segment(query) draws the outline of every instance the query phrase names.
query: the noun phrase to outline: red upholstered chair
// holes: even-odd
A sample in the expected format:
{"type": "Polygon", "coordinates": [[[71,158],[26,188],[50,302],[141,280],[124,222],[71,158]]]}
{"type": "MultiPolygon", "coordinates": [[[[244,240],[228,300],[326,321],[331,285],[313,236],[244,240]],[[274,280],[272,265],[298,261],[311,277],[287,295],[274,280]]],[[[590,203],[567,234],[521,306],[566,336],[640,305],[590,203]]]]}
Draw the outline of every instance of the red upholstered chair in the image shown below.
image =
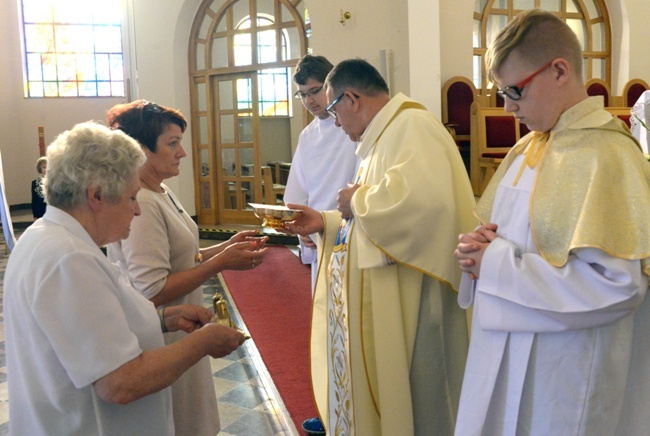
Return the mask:
{"type": "Polygon", "coordinates": [[[629,129],[631,125],[631,107],[617,107],[615,108],[605,108],[610,114],[624,121],[629,129]]]}
{"type": "Polygon", "coordinates": [[[604,100],[604,106],[608,108],[611,92],[610,87],[606,82],[601,79],[596,78],[592,78],[585,83],[585,87],[589,96],[603,96],[604,100]]]}
{"type": "Polygon", "coordinates": [[[477,91],[471,80],[461,76],[456,76],[447,80],[442,90],[442,121],[452,135],[459,148],[468,147],[470,139],[470,108],[476,97],[477,91]]]}
{"type": "MultiPolygon", "coordinates": [[[[511,147],[516,143],[515,118],[511,115],[505,115],[501,116],[495,116],[486,118],[486,146],[488,149],[493,148],[493,149],[507,147],[511,147]]],[[[493,153],[489,152],[483,154],[483,157],[505,157],[505,153],[501,152],[493,153]]]]}
{"type": "Polygon", "coordinates": [[[491,106],[498,107],[504,107],[505,101],[504,102],[504,97],[497,94],[498,87],[495,85],[490,89],[490,94],[491,106]]]}
{"type": "Polygon", "coordinates": [[[646,82],[641,79],[631,79],[625,86],[623,90],[623,95],[625,106],[630,107],[634,106],[643,93],[650,88],[646,82]]]}
{"type": "Polygon", "coordinates": [[[631,115],[629,114],[627,115],[619,115],[618,118],[619,118],[625,122],[629,129],[631,126],[631,120],[630,122],[631,115]]]}
{"type": "Polygon", "coordinates": [[[500,107],[482,107],[475,103],[472,106],[472,117],[471,150],[470,177],[475,195],[481,195],[504,157],[520,138],[520,124],[511,114],[507,113],[500,107]]]}

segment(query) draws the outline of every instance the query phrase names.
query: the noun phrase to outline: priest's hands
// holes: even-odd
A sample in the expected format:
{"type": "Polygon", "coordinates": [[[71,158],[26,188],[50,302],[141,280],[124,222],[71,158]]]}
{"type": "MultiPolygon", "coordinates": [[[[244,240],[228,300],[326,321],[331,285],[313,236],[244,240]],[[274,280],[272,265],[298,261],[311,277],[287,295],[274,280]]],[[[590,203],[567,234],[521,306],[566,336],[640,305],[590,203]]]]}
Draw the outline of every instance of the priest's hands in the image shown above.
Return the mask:
{"type": "Polygon", "coordinates": [[[287,204],[287,208],[304,211],[302,213],[298,214],[295,220],[284,223],[284,228],[289,232],[303,236],[307,236],[314,233],[321,233],[324,229],[324,221],[321,213],[305,205],[293,204],[287,204]]]}
{"type": "Polygon", "coordinates": [[[361,185],[358,184],[348,183],[348,188],[343,188],[338,191],[337,201],[338,205],[338,209],[341,213],[343,219],[350,219],[354,217],[353,212],[351,208],[351,201],[352,197],[356,191],[361,185]]]}
{"type": "Polygon", "coordinates": [[[454,251],[454,255],[462,271],[469,274],[474,281],[479,278],[480,269],[483,255],[485,251],[491,242],[499,236],[496,234],[497,224],[488,223],[478,227],[469,233],[459,235],[459,243],[456,250],[454,251]]]}
{"type": "Polygon", "coordinates": [[[303,246],[305,247],[312,248],[316,248],[317,246],[315,242],[308,236],[299,236],[303,246]]]}

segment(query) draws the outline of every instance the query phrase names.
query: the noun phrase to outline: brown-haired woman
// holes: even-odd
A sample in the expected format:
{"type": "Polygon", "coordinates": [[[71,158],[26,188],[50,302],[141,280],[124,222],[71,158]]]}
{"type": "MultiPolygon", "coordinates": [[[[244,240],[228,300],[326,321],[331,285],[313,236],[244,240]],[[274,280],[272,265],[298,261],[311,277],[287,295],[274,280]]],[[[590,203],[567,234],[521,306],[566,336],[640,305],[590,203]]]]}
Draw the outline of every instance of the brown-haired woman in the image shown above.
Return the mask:
{"type": "MultiPolygon", "coordinates": [[[[146,160],[139,173],[142,190],[137,194],[142,216],[132,222],[130,237],[108,246],[109,259],[126,265],[134,287],[158,307],[181,304],[203,304],[202,284],[221,271],[229,269],[251,269],[260,264],[267,250],[263,247],[267,238],[255,238],[252,231],[239,233],[223,243],[206,248],[199,248],[198,227],[187,213],[178,199],[162,181],[178,175],[180,162],[186,155],[181,142],[187,123],[180,111],[142,100],[118,105],[108,111],[107,119],[110,127],[119,129],[138,141],[144,150],[146,160]]],[[[218,412],[209,359],[203,359],[172,385],[175,427],[177,434],[214,436],[220,429],[218,412]]],[[[184,331],[165,334],[166,344],[172,343],[184,337],[184,331]]]]}

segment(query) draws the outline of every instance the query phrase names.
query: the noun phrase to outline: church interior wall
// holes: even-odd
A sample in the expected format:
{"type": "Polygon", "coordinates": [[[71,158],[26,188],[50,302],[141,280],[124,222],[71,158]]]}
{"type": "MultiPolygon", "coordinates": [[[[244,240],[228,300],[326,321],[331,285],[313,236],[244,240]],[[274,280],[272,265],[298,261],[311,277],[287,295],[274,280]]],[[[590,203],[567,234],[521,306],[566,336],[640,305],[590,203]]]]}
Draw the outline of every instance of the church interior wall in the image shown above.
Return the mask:
{"type": "MultiPolygon", "coordinates": [[[[435,113],[439,113],[441,84],[456,74],[471,77],[472,17],[474,0],[358,0],[354,2],[305,0],[311,16],[313,53],[325,55],[335,63],[349,57],[362,57],[387,73],[393,93],[403,92],[423,102],[435,113]],[[352,14],[343,26],[339,21],[341,8],[352,14]]],[[[23,97],[22,80],[23,72],[16,0],[0,0],[4,12],[0,16],[0,54],[3,60],[3,77],[0,81],[0,127],[3,133],[0,140],[4,170],[6,195],[9,205],[30,203],[29,183],[36,175],[34,165],[38,156],[37,126],[44,126],[46,144],[52,141],[56,134],[88,119],[104,120],[106,110],[125,98],[27,99],[23,97]]],[[[133,71],[138,71],[133,98],[144,98],[180,109],[186,115],[190,115],[187,52],[189,30],[201,0],[126,0],[132,10],[133,41],[134,51],[130,53],[133,71]]],[[[650,3],[645,0],[607,0],[613,28],[614,56],[614,90],[618,92],[629,78],[638,77],[650,81],[650,53],[647,49],[650,32],[644,17],[650,16],[650,3]]],[[[180,176],[169,181],[169,186],[180,195],[189,212],[193,212],[194,200],[190,131],[183,142],[189,156],[182,163],[180,176]]]]}

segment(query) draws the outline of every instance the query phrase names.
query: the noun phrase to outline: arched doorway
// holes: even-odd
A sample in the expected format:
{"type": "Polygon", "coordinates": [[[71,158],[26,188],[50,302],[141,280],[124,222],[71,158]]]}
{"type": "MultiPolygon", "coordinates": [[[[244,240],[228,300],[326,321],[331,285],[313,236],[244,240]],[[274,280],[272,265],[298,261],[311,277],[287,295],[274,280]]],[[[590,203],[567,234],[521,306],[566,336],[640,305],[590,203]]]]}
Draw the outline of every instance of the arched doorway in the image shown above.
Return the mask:
{"type": "MultiPolygon", "coordinates": [[[[258,223],[247,202],[262,202],[262,165],[268,161],[290,159],[291,141],[286,135],[296,118],[302,123],[303,116],[293,117],[291,103],[291,70],[307,51],[309,24],[307,12],[303,0],[205,0],[200,6],[192,26],[189,51],[192,137],[194,155],[196,206],[199,223],[210,225],[222,223],[258,223]]],[[[302,115],[302,106],[295,108],[302,115]]]]}
{"type": "Polygon", "coordinates": [[[484,56],[493,39],[498,33],[514,16],[523,11],[535,8],[539,8],[556,14],[566,22],[575,32],[582,45],[584,62],[583,72],[585,81],[594,78],[602,79],[611,86],[612,69],[611,56],[611,49],[612,43],[610,19],[604,0],[477,0],[475,4],[474,16],[473,45],[473,81],[476,87],[486,92],[490,91],[491,84],[487,82],[484,67],[484,56]]]}

